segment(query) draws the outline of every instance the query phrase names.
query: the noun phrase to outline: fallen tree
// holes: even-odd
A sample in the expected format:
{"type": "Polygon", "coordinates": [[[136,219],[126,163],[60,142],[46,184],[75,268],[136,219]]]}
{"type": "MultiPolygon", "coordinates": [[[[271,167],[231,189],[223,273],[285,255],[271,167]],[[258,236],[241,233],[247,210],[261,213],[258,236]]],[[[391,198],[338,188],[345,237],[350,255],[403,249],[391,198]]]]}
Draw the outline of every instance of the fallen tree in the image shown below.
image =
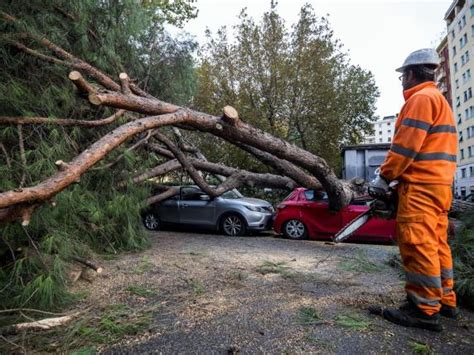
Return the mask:
{"type": "MultiPolygon", "coordinates": [[[[126,73],[119,74],[119,84],[95,67],[68,52],[44,37],[28,33],[20,33],[7,38],[8,43],[18,49],[41,60],[74,69],[69,75],[69,79],[73,82],[82,98],[87,98],[92,105],[116,108],[120,110],[111,117],[93,122],[67,119],[51,120],[39,117],[0,117],[0,125],[30,125],[41,124],[74,125],[89,127],[111,123],[126,110],[145,116],[138,117],[112,130],[70,161],[57,160],[58,172],[34,186],[20,188],[0,193],[0,222],[8,222],[18,219],[22,220],[22,225],[28,225],[33,211],[72,184],[80,182],[80,177],[122,144],[139,134],[167,126],[174,126],[183,129],[209,133],[225,140],[245,150],[284,176],[255,174],[241,170],[190,159],[162,133],[157,132],[152,136],[167,147],[176,160],[172,165],[176,167],[177,160],[198,185],[211,196],[217,196],[230,189],[249,183],[258,182],[263,185],[292,187],[299,185],[313,188],[321,186],[327,191],[332,209],[337,210],[348,204],[354,196],[360,192],[360,185],[338,179],[325,160],[299,147],[252,126],[242,121],[236,110],[229,106],[223,108],[223,115],[219,117],[182,107],[157,99],[134,84],[126,73]],[[204,170],[229,178],[214,188],[210,187],[197,170],[204,170]],[[45,54],[28,47],[29,40],[41,46],[50,53],[45,54]],[[87,78],[95,81],[93,84],[87,78]]],[[[4,20],[13,22],[18,21],[12,15],[2,13],[4,20]]],[[[136,177],[135,182],[141,181],[136,177]]]]}

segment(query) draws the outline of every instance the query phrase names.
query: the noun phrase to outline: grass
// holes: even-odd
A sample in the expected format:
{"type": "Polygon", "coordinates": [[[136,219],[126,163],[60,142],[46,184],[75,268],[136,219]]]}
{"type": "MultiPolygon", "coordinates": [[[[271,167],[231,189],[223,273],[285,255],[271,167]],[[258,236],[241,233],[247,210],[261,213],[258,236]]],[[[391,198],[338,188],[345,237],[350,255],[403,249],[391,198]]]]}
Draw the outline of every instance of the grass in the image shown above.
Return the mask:
{"type": "Polygon", "coordinates": [[[292,278],[295,276],[295,272],[291,270],[291,268],[286,265],[286,262],[280,262],[264,261],[261,265],[257,267],[257,272],[263,275],[272,274],[278,274],[282,276],[284,278],[292,278]]]}
{"type": "MultiPolygon", "coordinates": [[[[67,353],[79,355],[92,354],[97,353],[96,348],[102,345],[110,346],[120,340],[127,336],[132,336],[137,334],[148,326],[159,309],[159,305],[154,305],[141,309],[132,308],[124,304],[119,304],[115,305],[111,305],[101,309],[95,309],[83,314],[73,322],[64,327],[60,327],[45,331],[29,333],[27,338],[20,334],[9,337],[9,340],[17,344],[21,344],[27,349],[35,349],[35,352],[42,353],[67,353]]],[[[3,348],[0,341],[0,353],[10,353],[3,348]]]]}
{"type": "Polygon", "coordinates": [[[414,354],[427,355],[433,354],[433,352],[430,346],[426,344],[417,342],[418,341],[410,341],[408,344],[410,348],[414,354]]]}
{"type": "Polygon", "coordinates": [[[191,288],[193,292],[196,296],[199,296],[203,294],[205,290],[203,283],[199,280],[197,279],[191,278],[185,281],[187,282],[187,283],[191,288]]]}
{"type": "Polygon", "coordinates": [[[192,251],[189,253],[191,256],[202,257],[207,257],[209,256],[208,253],[204,252],[196,251],[192,251]]]}
{"type": "Polygon", "coordinates": [[[355,257],[347,260],[342,261],[338,264],[338,268],[339,268],[345,271],[349,271],[365,273],[370,273],[381,272],[385,271],[388,267],[387,265],[380,263],[376,263],[369,260],[366,255],[362,252],[358,252],[355,257]]]}
{"type": "Polygon", "coordinates": [[[308,334],[303,338],[304,342],[305,342],[318,347],[318,348],[323,349],[329,350],[333,349],[334,345],[332,342],[326,340],[320,339],[313,335],[309,334],[308,334]]]}
{"type": "Polygon", "coordinates": [[[240,271],[234,271],[230,272],[229,277],[230,279],[235,280],[242,281],[246,280],[249,276],[249,274],[245,272],[238,270],[240,271]]]}
{"type": "Polygon", "coordinates": [[[128,286],[125,290],[129,292],[138,296],[145,297],[150,297],[156,295],[156,292],[153,290],[140,286],[128,286]]]}
{"type": "Polygon", "coordinates": [[[352,313],[347,313],[349,314],[343,314],[339,315],[334,318],[335,324],[343,327],[358,330],[362,330],[366,329],[371,325],[370,321],[366,318],[360,315],[352,313]]]}
{"type": "Polygon", "coordinates": [[[313,325],[320,324],[322,321],[315,308],[309,307],[303,307],[298,310],[297,318],[299,323],[303,325],[313,325]]]}
{"type": "Polygon", "coordinates": [[[139,264],[134,268],[132,270],[133,273],[138,274],[142,274],[150,270],[153,266],[153,264],[148,256],[143,256],[140,260],[139,264]]]}

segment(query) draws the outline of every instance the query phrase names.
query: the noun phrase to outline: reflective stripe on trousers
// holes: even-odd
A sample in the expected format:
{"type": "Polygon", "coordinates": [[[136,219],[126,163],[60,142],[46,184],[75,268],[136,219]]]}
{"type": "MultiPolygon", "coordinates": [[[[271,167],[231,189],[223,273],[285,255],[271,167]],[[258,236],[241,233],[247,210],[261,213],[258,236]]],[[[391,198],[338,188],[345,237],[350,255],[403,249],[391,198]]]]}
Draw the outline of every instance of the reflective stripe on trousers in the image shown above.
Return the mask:
{"type": "Polygon", "coordinates": [[[451,190],[449,185],[431,185],[403,183],[398,188],[399,200],[397,219],[398,243],[406,274],[406,283],[405,288],[407,295],[424,313],[431,315],[439,311],[442,303],[453,307],[456,306],[456,298],[453,288],[453,278],[451,253],[447,239],[448,220],[447,213],[451,204],[451,190]]]}

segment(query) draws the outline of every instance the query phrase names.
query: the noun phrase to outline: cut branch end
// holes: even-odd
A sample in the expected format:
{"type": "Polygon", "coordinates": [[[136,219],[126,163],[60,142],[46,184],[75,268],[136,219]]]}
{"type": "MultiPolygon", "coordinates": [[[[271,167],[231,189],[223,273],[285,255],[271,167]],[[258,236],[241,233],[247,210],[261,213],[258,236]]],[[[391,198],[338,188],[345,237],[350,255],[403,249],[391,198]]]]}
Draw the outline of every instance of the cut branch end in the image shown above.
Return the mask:
{"type": "Polygon", "coordinates": [[[96,91],[92,85],[87,82],[79,71],[71,71],[68,76],[69,78],[75,85],[81,93],[88,94],[94,93],[96,91]]]}
{"type": "Polygon", "coordinates": [[[239,125],[241,122],[237,110],[231,106],[228,105],[223,108],[223,114],[222,119],[228,123],[235,126],[235,125],[239,125]]]}

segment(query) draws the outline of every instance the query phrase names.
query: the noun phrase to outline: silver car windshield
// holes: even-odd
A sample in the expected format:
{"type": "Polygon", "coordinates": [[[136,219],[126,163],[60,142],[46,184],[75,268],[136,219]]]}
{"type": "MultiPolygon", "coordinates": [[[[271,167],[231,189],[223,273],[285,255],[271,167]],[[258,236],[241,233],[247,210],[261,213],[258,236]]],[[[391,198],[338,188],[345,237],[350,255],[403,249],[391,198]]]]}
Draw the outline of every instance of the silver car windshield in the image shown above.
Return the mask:
{"type": "Polygon", "coordinates": [[[222,198],[227,199],[237,199],[242,197],[233,190],[230,190],[221,195],[222,198]]]}

